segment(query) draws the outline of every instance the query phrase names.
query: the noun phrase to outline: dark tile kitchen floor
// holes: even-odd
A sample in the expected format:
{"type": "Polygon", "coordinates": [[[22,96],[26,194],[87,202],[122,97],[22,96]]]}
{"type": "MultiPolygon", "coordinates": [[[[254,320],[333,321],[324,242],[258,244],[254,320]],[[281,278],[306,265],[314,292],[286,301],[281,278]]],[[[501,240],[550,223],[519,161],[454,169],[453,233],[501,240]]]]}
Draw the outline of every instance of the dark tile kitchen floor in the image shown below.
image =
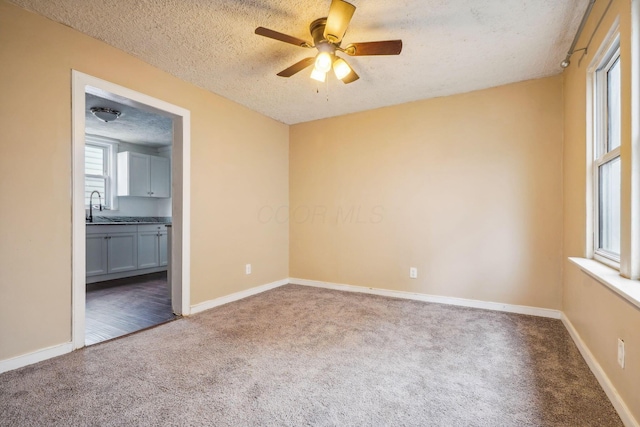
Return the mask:
{"type": "Polygon", "coordinates": [[[167,282],[167,272],[162,272],[96,283],[87,285],[86,300],[85,335],[85,345],[91,345],[125,335],[176,319],[178,317],[172,312],[170,294],[167,282]]]}

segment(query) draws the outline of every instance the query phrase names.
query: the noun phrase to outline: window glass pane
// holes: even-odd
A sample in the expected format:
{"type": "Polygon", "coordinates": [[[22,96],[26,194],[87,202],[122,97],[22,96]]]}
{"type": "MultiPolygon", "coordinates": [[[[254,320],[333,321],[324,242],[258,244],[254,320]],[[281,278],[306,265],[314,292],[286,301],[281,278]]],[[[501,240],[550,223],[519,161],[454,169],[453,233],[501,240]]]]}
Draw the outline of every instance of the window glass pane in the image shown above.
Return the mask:
{"type": "Polygon", "coordinates": [[[620,196],[621,166],[620,157],[617,157],[604,164],[599,167],[599,248],[611,253],[620,255],[620,196]]]}
{"type": "Polygon", "coordinates": [[[103,148],[86,145],[85,148],[85,174],[98,175],[105,175],[105,151],[103,148]]]}
{"type": "Polygon", "coordinates": [[[608,136],[608,144],[607,151],[611,151],[620,145],[620,138],[621,118],[620,107],[621,103],[620,96],[620,60],[618,59],[612,66],[607,73],[607,107],[608,115],[607,120],[608,136]]]}
{"type": "MultiPolygon", "coordinates": [[[[100,196],[103,205],[104,207],[105,201],[105,189],[106,179],[102,178],[85,177],[85,206],[89,205],[90,194],[95,190],[99,192],[100,196]]],[[[97,194],[94,194],[93,199],[93,204],[96,205],[98,204],[100,199],[97,196],[97,194]]]]}

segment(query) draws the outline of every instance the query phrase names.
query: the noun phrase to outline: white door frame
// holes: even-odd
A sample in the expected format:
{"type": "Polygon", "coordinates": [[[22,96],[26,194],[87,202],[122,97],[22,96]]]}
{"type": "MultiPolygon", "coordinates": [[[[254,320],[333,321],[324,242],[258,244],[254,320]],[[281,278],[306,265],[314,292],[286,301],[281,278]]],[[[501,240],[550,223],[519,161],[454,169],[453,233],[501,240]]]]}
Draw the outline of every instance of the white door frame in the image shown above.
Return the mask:
{"type": "Polygon", "coordinates": [[[171,267],[172,301],[173,309],[176,314],[190,315],[190,111],[169,103],[72,69],[72,304],[72,342],[74,350],[85,346],[86,260],[86,231],[84,197],[85,106],[85,92],[87,87],[97,88],[142,104],[150,110],[173,116],[172,176],[172,228],[171,267]]]}

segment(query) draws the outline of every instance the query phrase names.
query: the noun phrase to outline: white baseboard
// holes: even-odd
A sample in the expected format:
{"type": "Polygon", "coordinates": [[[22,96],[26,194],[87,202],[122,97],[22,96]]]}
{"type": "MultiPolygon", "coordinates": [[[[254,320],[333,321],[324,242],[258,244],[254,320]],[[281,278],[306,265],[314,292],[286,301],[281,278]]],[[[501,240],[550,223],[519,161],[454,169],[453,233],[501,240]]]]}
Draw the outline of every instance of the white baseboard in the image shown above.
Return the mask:
{"type": "Polygon", "coordinates": [[[66,343],[57,345],[12,358],[0,361],[0,373],[1,373],[16,369],[32,364],[68,353],[72,351],[72,343],[66,343]]]}
{"type": "Polygon", "coordinates": [[[277,281],[238,292],[225,296],[202,302],[191,306],[191,314],[195,314],[212,308],[245,298],[257,294],[282,286],[289,283],[289,279],[283,279],[277,281]]]}
{"type": "Polygon", "coordinates": [[[333,283],[304,279],[290,278],[289,283],[301,285],[345,291],[371,294],[397,298],[408,299],[427,302],[476,308],[529,315],[558,319],[561,319],[561,312],[557,310],[518,305],[490,302],[468,299],[407,292],[350,285],[333,283]]]}
{"type": "Polygon", "coordinates": [[[640,425],[634,417],[627,406],[618,393],[611,381],[586,345],[569,319],[563,313],[561,319],[584,359],[603,389],[619,415],[623,423],[627,427],[640,427],[640,425]]]}

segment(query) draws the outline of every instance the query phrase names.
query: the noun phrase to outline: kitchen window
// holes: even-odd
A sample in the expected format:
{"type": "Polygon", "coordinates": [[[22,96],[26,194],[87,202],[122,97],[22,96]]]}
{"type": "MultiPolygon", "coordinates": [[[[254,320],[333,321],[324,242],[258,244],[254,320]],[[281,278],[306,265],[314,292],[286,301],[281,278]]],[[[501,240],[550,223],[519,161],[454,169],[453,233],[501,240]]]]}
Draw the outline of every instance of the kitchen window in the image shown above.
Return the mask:
{"type": "MultiPolygon", "coordinates": [[[[110,209],[115,209],[115,169],[116,165],[115,158],[117,150],[117,146],[113,143],[96,140],[87,136],[85,147],[85,208],[89,208],[90,196],[93,191],[99,191],[103,208],[110,209]]],[[[98,205],[98,198],[94,193],[93,202],[94,207],[98,205]]]]}
{"type": "Polygon", "coordinates": [[[621,207],[621,163],[620,156],[621,134],[621,102],[620,55],[619,40],[617,36],[604,51],[594,70],[592,78],[593,86],[593,133],[592,137],[593,145],[593,196],[594,222],[593,226],[594,250],[594,258],[612,266],[619,268],[620,259],[621,207]]]}

